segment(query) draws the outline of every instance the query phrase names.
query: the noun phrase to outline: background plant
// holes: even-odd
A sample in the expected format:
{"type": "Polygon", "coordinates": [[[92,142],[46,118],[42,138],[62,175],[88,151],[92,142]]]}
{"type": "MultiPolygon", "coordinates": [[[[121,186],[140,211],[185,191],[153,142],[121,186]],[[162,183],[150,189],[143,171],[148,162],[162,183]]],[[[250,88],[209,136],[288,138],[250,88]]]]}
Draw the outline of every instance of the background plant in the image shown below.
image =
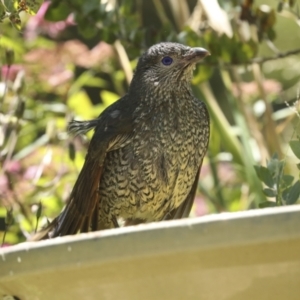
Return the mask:
{"type": "Polygon", "coordinates": [[[194,94],[206,102],[211,114],[211,142],[199,184],[199,194],[195,202],[194,215],[297,203],[300,189],[298,165],[299,153],[297,92],[299,77],[299,41],[300,37],[298,7],[297,1],[256,1],[152,0],[148,1],[136,0],[92,0],[88,1],[78,0],[44,2],[3,0],[0,4],[0,19],[1,74],[0,91],[0,237],[10,244],[21,242],[37,228],[37,223],[44,224],[61,210],[82,165],[89,137],[69,137],[66,131],[67,122],[73,117],[80,119],[95,118],[106,107],[126,92],[138,57],[146,48],[159,41],[176,41],[192,46],[200,46],[208,49],[212,55],[196,69],[193,84],[194,94]],[[29,17],[38,11],[37,15],[29,17]]]}

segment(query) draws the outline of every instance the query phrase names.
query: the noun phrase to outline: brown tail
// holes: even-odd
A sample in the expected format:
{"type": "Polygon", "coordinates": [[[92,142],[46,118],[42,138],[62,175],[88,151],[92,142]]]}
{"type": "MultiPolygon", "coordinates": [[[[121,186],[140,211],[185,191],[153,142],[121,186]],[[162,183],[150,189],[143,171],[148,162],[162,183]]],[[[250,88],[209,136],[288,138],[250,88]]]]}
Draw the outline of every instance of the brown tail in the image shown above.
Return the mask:
{"type": "Polygon", "coordinates": [[[34,235],[31,240],[35,241],[52,237],[75,234],[79,232],[86,232],[90,230],[94,231],[98,229],[99,186],[102,169],[97,159],[92,159],[87,155],[86,160],[72,191],[69,199],[63,212],[46,227],[34,235]]]}

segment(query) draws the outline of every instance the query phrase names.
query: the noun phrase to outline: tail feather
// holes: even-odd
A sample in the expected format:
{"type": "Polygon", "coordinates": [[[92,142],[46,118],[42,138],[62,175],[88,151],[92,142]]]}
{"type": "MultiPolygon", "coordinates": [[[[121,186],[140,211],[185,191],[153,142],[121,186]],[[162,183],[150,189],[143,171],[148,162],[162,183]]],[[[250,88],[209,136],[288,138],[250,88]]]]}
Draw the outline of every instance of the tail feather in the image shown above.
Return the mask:
{"type": "Polygon", "coordinates": [[[63,212],[47,226],[39,232],[34,235],[30,240],[35,241],[52,237],[75,234],[79,232],[85,232],[91,230],[97,230],[98,225],[99,207],[99,186],[102,168],[97,160],[90,159],[88,155],[72,191],[69,199],[63,212]]]}
{"type": "Polygon", "coordinates": [[[99,120],[97,119],[93,119],[95,120],[84,121],[80,121],[72,120],[68,125],[68,132],[74,134],[74,135],[85,134],[89,131],[97,126],[99,120]]]}
{"type": "MultiPolygon", "coordinates": [[[[65,209],[58,218],[57,225],[54,230],[53,237],[62,235],[75,234],[84,229],[87,230],[87,225],[90,229],[90,221],[99,200],[99,192],[98,192],[102,167],[98,165],[98,161],[92,160],[87,157],[84,165],[76,182],[65,209]],[[88,224],[84,223],[88,220],[88,224]]],[[[99,213],[98,211],[94,213],[99,213]]]]}
{"type": "Polygon", "coordinates": [[[92,231],[98,231],[99,229],[99,208],[100,204],[99,201],[98,201],[95,206],[94,212],[91,220],[92,231]]]}

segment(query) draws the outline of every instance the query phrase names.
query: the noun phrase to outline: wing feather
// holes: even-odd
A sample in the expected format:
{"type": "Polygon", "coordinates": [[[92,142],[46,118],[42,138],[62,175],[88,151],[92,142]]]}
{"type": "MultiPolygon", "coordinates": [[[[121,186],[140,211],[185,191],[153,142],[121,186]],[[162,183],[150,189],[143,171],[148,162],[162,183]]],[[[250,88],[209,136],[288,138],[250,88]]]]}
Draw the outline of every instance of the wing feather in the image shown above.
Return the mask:
{"type": "Polygon", "coordinates": [[[72,121],[68,128],[74,133],[85,133],[89,130],[95,127],[95,131],[90,144],[83,167],[78,177],[68,200],[65,208],[60,215],[53,220],[45,229],[43,229],[31,238],[31,240],[38,240],[48,238],[51,231],[50,237],[53,237],[74,234],[91,230],[98,230],[99,219],[98,219],[101,202],[99,191],[99,186],[103,170],[103,166],[107,152],[120,148],[129,143],[132,132],[133,122],[133,114],[135,107],[134,103],[129,104],[126,102],[130,100],[125,96],[106,109],[97,119],[89,121],[72,121]]]}
{"type": "Polygon", "coordinates": [[[169,213],[165,216],[164,220],[168,220],[186,218],[188,217],[191,211],[196,193],[198,185],[199,176],[202,164],[202,160],[201,163],[193,184],[191,189],[188,195],[181,205],[175,209],[174,209],[169,213]]]}

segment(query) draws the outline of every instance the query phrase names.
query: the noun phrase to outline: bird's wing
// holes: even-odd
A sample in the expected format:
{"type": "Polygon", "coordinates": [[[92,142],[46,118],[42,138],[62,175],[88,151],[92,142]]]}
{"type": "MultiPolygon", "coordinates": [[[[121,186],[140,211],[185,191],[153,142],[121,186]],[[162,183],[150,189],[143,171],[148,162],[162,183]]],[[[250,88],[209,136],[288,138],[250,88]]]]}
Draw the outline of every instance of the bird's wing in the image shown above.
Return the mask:
{"type": "Polygon", "coordinates": [[[182,202],[180,206],[173,210],[165,216],[165,220],[179,219],[188,217],[192,208],[197,189],[199,177],[200,172],[202,164],[202,160],[198,171],[191,189],[188,195],[184,201],[182,202]]]}
{"type": "Polygon", "coordinates": [[[91,140],[84,165],[73,188],[65,208],[63,212],[56,218],[44,229],[37,233],[31,240],[37,240],[47,238],[50,231],[53,231],[51,237],[75,234],[79,232],[85,232],[91,230],[97,230],[98,227],[99,185],[102,173],[103,165],[107,152],[122,147],[130,138],[132,132],[133,120],[133,111],[136,106],[126,104],[126,96],[109,107],[101,114],[97,120],[88,121],[79,123],[74,122],[70,124],[74,132],[84,132],[96,126],[95,132],[91,140]]]}

